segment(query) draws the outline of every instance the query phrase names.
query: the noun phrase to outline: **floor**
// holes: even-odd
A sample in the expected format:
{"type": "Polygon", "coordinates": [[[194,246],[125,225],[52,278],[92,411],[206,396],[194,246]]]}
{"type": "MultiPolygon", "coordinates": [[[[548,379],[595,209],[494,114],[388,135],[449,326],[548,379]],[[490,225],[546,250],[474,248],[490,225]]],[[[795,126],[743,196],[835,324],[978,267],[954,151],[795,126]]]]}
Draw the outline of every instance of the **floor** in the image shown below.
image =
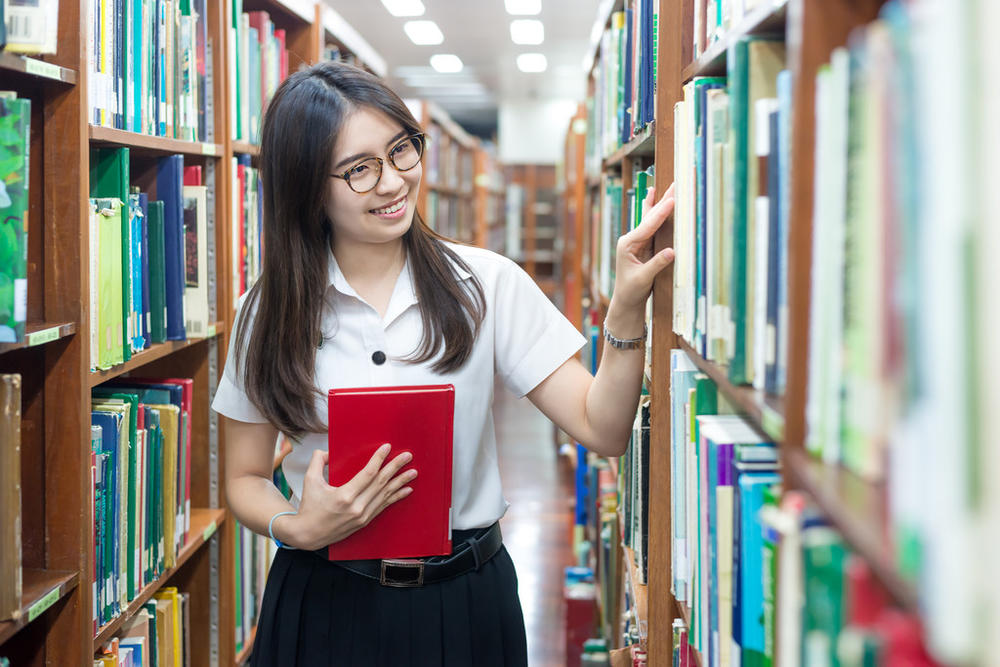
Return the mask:
{"type": "Polygon", "coordinates": [[[564,616],[562,598],[563,567],[572,564],[571,526],[573,518],[573,473],[566,459],[558,456],[551,423],[526,399],[516,399],[498,386],[495,409],[499,454],[505,497],[511,505],[501,523],[505,543],[517,568],[521,603],[524,611],[530,667],[565,667],[564,616]]]}

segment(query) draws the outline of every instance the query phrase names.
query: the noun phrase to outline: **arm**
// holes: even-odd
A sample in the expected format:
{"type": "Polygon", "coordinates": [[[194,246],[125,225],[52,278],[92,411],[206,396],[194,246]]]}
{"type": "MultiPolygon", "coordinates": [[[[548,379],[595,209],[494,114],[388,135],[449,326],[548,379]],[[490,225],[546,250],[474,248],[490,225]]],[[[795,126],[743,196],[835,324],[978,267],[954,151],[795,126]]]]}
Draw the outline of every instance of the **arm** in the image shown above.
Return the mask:
{"type": "MultiPolygon", "coordinates": [[[[300,549],[315,550],[345,538],[367,524],[389,505],[409,495],[411,488],[403,486],[416,477],[416,470],[399,471],[412,458],[407,452],[386,463],[389,448],[382,447],[362,470],[348,483],[339,487],[329,486],[323,473],[329,453],[317,450],[313,455],[304,478],[302,498],[296,515],[287,515],[277,518],[273,525],[274,536],[284,543],[300,549]]],[[[254,424],[224,418],[226,446],[226,491],[229,507],[240,522],[259,534],[267,535],[269,521],[276,513],[296,510],[281,494],[272,482],[274,446],[278,433],[271,424],[254,424]]]]}
{"type": "MultiPolygon", "coordinates": [[[[528,394],[528,398],[557,425],[585,447],[604,456],[620,456],[626,450],[641,392],[645,346],[633,350],[617,349],[605,343],[596,376],[591,376],[576,357],[569,359],[528,394]]],[[[616,281],[614,293],[604,323],[612,335],[620,339],[639,338],[643,332],[646,302],[656,276],[673,261],[674,254],[670,247],[652,255],[651,238],[674,209],[673,186],[651,209],[652,189],[644,202],[642,222],[637,228],[621,237],[616,249],[616,281]]]]}

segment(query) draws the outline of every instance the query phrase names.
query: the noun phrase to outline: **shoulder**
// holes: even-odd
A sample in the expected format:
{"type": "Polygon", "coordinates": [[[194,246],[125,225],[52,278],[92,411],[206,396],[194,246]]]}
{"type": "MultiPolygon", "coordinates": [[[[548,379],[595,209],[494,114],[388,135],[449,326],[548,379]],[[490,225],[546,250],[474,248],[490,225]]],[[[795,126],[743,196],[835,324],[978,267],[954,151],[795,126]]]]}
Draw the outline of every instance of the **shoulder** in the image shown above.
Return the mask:
{"type": "Polygon", "coordinates": [[[469,246],[447,241],[441,242],[466,263],[471,271],[483,282],[492,283],[501,278],[519,273],[523,271],[517,263],[506,257],[490,250],[473,246],[469,246]]]}

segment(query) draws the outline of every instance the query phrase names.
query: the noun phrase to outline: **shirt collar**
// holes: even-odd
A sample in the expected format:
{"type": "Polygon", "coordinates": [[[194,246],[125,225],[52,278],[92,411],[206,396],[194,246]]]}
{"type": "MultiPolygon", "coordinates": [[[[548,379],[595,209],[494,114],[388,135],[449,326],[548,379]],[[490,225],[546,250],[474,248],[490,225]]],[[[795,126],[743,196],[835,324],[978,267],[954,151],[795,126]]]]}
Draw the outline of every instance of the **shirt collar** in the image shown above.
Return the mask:
{"type": "MultiPolygon", "coordinates": [[[[386,327],[409,307],[418,303],[409,260],[408,252],[402,269],[396,282],[384,320],[386,327]]],[[[328,287],[332,287],[342,294],[356,299],[362,302],[367,303],[350,285],[343,274],[331,249],[328,254],[328,287]]],[[[459,280],[466,280],[472,277],[471,273],[459,265],[452,263],[452,269],[459,280]]]]}

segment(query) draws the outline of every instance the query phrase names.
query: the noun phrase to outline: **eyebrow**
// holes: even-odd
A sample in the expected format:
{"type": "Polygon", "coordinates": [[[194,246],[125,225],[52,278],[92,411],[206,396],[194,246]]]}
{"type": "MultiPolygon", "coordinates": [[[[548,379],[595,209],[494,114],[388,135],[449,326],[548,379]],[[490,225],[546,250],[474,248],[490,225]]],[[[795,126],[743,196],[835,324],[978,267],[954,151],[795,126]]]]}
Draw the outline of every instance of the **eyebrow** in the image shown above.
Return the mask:
{"type": "MultiPolygon", "coordinates": [[[[341,160],[334,168],[334,170],[338,170],[347,164],[368,156],[366,153],[358,153],[341,160]]],[[[392,138],[385,146],[391,146],[409,134],[408,130],[404,129],[392,138]]]]}

